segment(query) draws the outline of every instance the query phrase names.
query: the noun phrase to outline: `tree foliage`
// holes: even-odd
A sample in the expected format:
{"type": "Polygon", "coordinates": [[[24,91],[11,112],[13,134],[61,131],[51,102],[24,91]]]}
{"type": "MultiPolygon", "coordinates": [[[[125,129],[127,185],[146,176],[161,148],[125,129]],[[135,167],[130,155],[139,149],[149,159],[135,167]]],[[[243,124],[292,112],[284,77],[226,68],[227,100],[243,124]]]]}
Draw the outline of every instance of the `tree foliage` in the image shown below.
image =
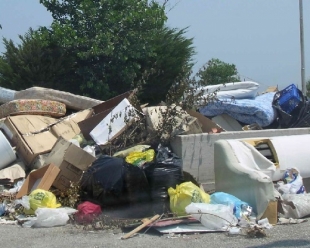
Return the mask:
{"type": "Polygon", "coordinates": [[[212,85],[223,84],[231,82],[235,82],[240,81],[240,80],[236,66],[233,64],[226,63],[218,59],[212,58],[212,59],[208,61],[204,67],[202,68],[198,74],[202,85],[212,85]]]}
{"type": "Polygon", "coordinates": [[[153,1],[139,0],[39,0],[51,12],[54,19],[50,29],[41,27],[39,38],[43,44],[48,44],[50,40],[57,41],[57,45],[63,47],[68,55],[75,59],[75,72],[81,80],[75,84],[84,94],[103,100],[133,88],[142,87],[142,99],[153,102],[163,100],[168,90],[179,74],[183,73],[191,67],[190,61],[193,53],[192,40],[184,38],[185,30],[172,30],[165,27],[166,16],[164,7],[153,1]]]}
{"type": "Polygon", "coordinates": [[[74,61],[72,57],[68,57],[63,48],[50,41],[48,45],[44,45],[36,36],[36,32],[31,29],[23,36],[19,35],[20,44],[16,46],[12,40],[2,39],[6,50],[0,58],[0,86],[16,90],[22,90],[34,86],[39,86],[51,88],[68,91],[72,91],[70,84],[65,84],[66,78],[74,76],[72,68],[74,64],[74,61]]]}

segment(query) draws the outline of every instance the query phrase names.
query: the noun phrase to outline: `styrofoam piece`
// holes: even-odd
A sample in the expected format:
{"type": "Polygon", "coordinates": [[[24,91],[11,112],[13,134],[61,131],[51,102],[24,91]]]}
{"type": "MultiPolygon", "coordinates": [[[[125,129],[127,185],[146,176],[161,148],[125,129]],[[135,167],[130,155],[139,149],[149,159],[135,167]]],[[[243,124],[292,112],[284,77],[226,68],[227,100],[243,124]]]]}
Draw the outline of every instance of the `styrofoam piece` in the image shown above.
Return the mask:
{"type": "Polygon", "coordinates": [[[126,126],[126,122],[124,118],[126,117],[128,121],[132,120],[136,115],[135,109],[130,103],[126,97],[93,129],[90,133],[90,135],[93,139],[98,145],[104,145],[110,141],[114,137],[126,126]]]}
{"type": "Polygon", "coordinates": [[[238,121],[227,114],[221,114],[223,115],[219,115],[212,118],[212,122],[213,121],[221,127],[226,131],[242,131],[242,127],[238,121]]]}
{"type": "Polygon", "coordinates": [[[2,132],[0,132],[0,157],[1,155],[0,164],[0,169],[2,169],[9,165],[11,163],[16,160],[16,155],[10,144],[2,132]]]}

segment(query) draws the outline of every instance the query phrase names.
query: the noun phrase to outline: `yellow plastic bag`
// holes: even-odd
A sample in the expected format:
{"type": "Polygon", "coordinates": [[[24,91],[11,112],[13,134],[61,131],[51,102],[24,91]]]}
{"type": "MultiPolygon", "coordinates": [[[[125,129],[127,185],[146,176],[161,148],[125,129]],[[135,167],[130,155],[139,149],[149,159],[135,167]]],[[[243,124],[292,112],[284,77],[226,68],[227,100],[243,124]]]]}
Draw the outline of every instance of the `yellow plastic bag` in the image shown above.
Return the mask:
{"type": "Polygon", "coordinates": [[[24,209],[24,213],[30,215],[30,214],[34,214],[36,209],[39,208],[57,208],[61,206],[61,204],[58,204],[56,200],[56,196],[51,192],[45,190],[39,189],[35,189],[37,190],[32,191],[30,195],[29,196],[30,209],[24,209]]]}
{"type": "Polygon", "coordinates": [[[144,152],[132,152],[125,158],[126,162],[136,166],[142,166],[144,163],[153,161],[155,156],[155,152],[154,149],[150,149],[144,152]]]}
{"type": "Polygon", "coordinates": [[[126,158],[130,153],[135,152],[142,152],[151,147],[149,146],[151,145],[136,145],[136,146],[129,148],[125,150],[120,151],[115,153],[113,156],[116,157],[126,158]]]}
{"type": "Polygon", "coordinates": [[[197,186],[191,182],[186,182],[176,186],[176,189],[175,189],[171,187],[168,189],[168,193],[170,198],[170,209],[171,211],[179,216],[186,215],[185,209],[191,202],[196,203],[209,203],[210,201],[210,195],[206,193],[197,186]]]}

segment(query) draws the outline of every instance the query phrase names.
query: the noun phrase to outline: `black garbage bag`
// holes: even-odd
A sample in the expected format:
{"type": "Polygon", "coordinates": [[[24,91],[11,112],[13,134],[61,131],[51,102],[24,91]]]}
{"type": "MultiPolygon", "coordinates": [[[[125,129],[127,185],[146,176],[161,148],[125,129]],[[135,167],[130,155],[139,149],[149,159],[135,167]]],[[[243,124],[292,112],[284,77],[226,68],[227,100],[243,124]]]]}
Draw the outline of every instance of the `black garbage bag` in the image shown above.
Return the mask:
{"type": "Polygon", "coordinates": [[[127,168],[125,162],[122,158],[111,157],[106,155],[101,155],[89,168],[83,175],[80,185],[81,186],[82,196],[83,200],[88,200],[96,203],[102,206],[111,206],[122,205],[128,203],[125,184],[125,177],[127,168]]]}
{"type": "Polygon", "coordinates": [[[180,184],[184,182],[182,166],[182,159],[175,154],[171,152],[169,148],[159,145],[157,151],[156,158],[154,163],[149,163],[145,166],[144,170],[150,186],[150,191],[152,203],[153,211],[158,214],[161,214],[169,210],[169,201],[168,188],[171,187],[175,188],[177,184],[180,184]]]}
{"type": "Polygon", "coordinates": [[[306,101],[300,111],[297,118],[294,123],[289,126],[293,128],[310,127],[310,102],[308,101],[306,101]]]}
{"type": "Polygon", "coordinates": [[[150,202],[151,198],[150,197],[150,189],[148,181],[145,174],[144,170],[137,166],[132,165],[127,163],[126,168],[126,173],[125,178],[126,188],[128,196],[129,202],[132,204],[136,204],[150,202]]]}

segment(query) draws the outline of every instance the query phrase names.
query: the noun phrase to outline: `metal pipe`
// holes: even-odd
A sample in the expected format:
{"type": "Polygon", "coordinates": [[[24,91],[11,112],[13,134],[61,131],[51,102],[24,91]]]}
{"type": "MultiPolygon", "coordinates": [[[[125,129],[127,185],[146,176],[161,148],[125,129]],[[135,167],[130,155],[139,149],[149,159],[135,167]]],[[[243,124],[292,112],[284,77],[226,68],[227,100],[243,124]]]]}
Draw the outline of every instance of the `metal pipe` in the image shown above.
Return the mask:
{"type": "Polygon", "coordinates": [[[303,1],[301,0],[299,0],[299,5],[300,23],[300,40],[301,58],[301,75],[302,91],[303,95],[306,95],[307,93],[306,83],[305,76],[305,67],[304,50],[304,43],[303,18],[303,1]]]}

